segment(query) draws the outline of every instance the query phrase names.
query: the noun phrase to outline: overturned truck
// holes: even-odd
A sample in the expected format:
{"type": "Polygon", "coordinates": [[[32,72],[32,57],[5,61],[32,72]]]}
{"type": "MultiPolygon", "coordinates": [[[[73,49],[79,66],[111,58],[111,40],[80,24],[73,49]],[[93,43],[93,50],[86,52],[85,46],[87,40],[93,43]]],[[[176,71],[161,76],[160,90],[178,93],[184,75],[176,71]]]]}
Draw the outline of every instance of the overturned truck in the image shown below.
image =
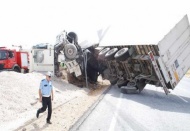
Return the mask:
{"type": "Polygon", "coordinates": [[[99,43],[99,45],[95,44],[86,48],[84,48],[78,44],[77,39],[77,35],[73,32],[66,34],[64,38],[62,34],[58,36],[59,41],[55,47],[59,50],[56,52],[58,56],[60,50],[63,50],[65,57],[65,63],[69,71],[74,77],[84,81],[88,81],[92,83],[96,83],[97,81],[98,75],[101,75],[103,79],[109,80],[112,85],[116,85],[121,88],[122,92],[126,92],[135,91],[141,92],[144,88],[146,84],[151,84],[157,86],[162,87],[167,95],[170,89],[174,89],[179,82],[189,69],[190,65],[189,58],[190,60],[190,28],[188,18],[187,16],[184,16],[175,26],[162,40],[157,43],[153,44],[122,44],[99,43]]]}

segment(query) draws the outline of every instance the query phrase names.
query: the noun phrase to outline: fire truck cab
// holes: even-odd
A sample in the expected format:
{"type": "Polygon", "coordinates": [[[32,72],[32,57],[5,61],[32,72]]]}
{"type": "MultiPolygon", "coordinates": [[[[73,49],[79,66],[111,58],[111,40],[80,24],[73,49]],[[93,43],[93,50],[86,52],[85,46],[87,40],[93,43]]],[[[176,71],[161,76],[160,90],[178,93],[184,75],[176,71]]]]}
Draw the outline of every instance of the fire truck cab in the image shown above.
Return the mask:
{"type": "Polygon", "coordinates": [[[5,47],[0,47],[0,71],[5,70],[12,70],[18,72],[28,72],[28,60],[29,62],[28,52],[16,51],[17,50],[8,49],[5,47]]]}

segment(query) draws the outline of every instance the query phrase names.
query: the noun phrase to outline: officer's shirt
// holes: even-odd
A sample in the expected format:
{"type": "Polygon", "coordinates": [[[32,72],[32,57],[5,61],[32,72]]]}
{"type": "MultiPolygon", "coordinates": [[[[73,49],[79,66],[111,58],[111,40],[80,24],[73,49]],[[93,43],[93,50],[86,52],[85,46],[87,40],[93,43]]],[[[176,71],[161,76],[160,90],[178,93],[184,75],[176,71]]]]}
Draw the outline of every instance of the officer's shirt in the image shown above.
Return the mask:
{"type": "Polygon", "coordinates": [[[40,84],[40,88],[41,90],[42,96],[47,97],[49,97],[51,94],[51,90],[53,89],[51,81],[48,82],[46,79],[43,79],[40,84]]]}

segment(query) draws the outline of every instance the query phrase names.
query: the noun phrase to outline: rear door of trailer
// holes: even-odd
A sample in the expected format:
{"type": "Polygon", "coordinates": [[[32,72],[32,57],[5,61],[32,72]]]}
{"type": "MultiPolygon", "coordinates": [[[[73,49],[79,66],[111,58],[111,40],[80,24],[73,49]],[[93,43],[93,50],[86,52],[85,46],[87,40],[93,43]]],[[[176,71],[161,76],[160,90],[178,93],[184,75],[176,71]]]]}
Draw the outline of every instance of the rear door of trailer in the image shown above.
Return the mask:
{"type": "Polygon", "coordinates": [[[172,88],[176,88],[175,87],[178,83],[181,80],[188,70],[190,66],[190,28],[188,19],[187,15],[185,16],[184,16],[182,20],[178,22],[174,28],[158,43],[160,57],[158,60],[160,66],[164,77],[166,82],[171,84],[172,88]]]}

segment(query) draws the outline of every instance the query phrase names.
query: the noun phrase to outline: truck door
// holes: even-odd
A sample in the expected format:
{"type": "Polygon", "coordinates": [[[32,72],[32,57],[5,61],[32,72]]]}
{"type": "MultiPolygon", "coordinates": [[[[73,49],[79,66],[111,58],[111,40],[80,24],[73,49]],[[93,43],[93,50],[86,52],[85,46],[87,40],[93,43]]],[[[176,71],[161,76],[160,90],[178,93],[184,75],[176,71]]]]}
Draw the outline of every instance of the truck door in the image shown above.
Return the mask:
{"type": "Polygon", "coordinates": [[[8,55],[7,64],[7,68],[11,69],[16,63],[16,58],[14,57],[16,57],[14,52],[12,51],[8,51],[8,55]]]}

